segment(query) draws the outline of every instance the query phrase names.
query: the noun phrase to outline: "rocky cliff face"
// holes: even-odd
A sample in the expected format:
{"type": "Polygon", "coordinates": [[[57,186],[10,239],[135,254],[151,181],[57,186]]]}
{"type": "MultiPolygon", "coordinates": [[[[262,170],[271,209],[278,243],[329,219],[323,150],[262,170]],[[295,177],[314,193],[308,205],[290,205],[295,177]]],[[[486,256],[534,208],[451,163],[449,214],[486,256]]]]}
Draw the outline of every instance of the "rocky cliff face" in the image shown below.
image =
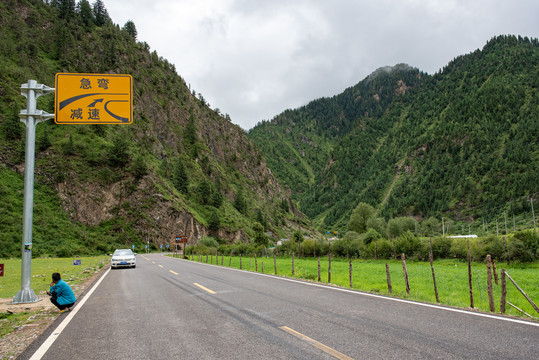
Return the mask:
{"type": "MultiPolygon", "coordinates": [[[[24,157],[20,154],[24,146],[24,127],[18,128],[18,111],[24,107],[19,91],[19,86],[30,78],[53,87],[55,72],[129,74],[133,77],[134,118],[132,125],[54,125],[50,121],[37,126],[36,167],[36,184],[54,189],[59,198],[59,212],[65,212],[74,223],[119,234],[129,233],[132,238],[116,237],[127,242],[145,242],[149,240],[157,244],[169,243],[178,235],[187,235],[192,243],[209,234],[217,236],[228,242],[246,241],[252,236],[257,214],[262,214],[272,232],[283,235],[304,219],[293,205],[290,211],[283,211],[280,205],[285,201],[292,205],[289,197],[268,168],[263,157],[240,127],[233,124],[228,116],[210,108],[201,95],[190,89],[171,63],[150,51],[147,43],[141,43],[112,23],[101,26],[79,26],[77,17],[60,20],[56,9],[45,3],[22,2],[0,14],[0,27],[0,36],[6,40],[6,52],[0,53],[0,95],[0,166],[22,175],[24,171],[24,157]],[[189,182],[185,193],[175,188],[174,175],[179,161],[183,163],[189,182]],[[239,192],[244,194],[248,206],[240,213],[232,205],[239,192]],[[210,233],[208,225],[210,214],[218,212],[222,224],[210,233]],[[223,198],[219,205],[209,201],[209,195],[217,193],[223,198]],[[16,46],[7,46],[10,40],[21,43],[19,53],[16,46]],[[41,56],[30,56],[24,52],[39,50],[41,56]]],[[[38,104],[40,109],[54,114],[54,102],[50,95],[38,104]]]]}

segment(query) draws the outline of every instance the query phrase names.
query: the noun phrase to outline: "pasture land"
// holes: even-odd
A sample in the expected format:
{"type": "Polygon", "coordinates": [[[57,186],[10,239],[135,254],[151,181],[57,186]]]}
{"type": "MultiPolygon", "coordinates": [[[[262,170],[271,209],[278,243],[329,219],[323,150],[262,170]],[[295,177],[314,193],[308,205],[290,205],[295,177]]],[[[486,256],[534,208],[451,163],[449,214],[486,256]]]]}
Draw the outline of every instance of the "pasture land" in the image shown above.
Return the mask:
{"type": "MultiPolygon", "coordinates": [[[[353,259],[352,264],[352,289],[430,303],[436,303],[432,274],[429,262],[415,261],[406,261],[410,287],[410,296],[406,291],[402,262],[398,260],[369,260],[353,259]],[[388,292],[386,269],[385,263],[389,265],[392,293],[388,292]]],[[[433,262],[440,304],[463,308],[470,308],[467,261],[444,259],[433,262]]],[[[505,269],[535,303],[539,304],[539,262],[529,263],[496,263],[497,275],[501,280],[501,268],[505,269]]],[[[292,275],[292,257],[276,257],[277,275],[292,278],[299,278],[312,281],[318,281],[318,259],[310,257],[294,259],[294,275],[292,275]]],[[[489,311],[489,305],[487,289],[487,268],[485,262],[472,262],[472,269],[474,308],[484,311],[489,311]]],[[[331,258],[331,284],[350,288],[349,263],[347,259],[331,258]]],[[[507,300],[532,316],[537,320],[539,316],[532,306],[507,278],[507,300]]],[[[258,272],[262,272],[262,264],[264,274],[275,274],[273,257],[257,257],[258,272]]],[[[218,256],[218,264],[240,269],[240,256],[218,256]]],[[[328,283],[328,257],[320,258],[320,273],[321,283],[328,283]]],[[[241,256],[241,268],[245,270],[256,271],[255,258],[250,256],[241,256]]],[[[496,286],[493,274],[493,289],[496,312],[500,312],[501,282],[496,286]]],[[[506,314],[528,318],[507,304],[506,314]]],[[[206,262],[206,254],[188,256],[193,261],[206,262]]],[[[216,254],[208,256],[208,263],[216,264],[216,254]]]]}

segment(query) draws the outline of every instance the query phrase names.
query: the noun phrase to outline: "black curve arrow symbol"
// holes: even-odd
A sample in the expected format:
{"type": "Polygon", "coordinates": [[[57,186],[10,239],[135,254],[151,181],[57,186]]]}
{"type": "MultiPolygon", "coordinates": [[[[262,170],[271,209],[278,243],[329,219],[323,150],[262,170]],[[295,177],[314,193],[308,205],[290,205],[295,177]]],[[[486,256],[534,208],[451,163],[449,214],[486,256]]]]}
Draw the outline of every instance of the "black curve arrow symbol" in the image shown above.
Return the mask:
{"type": "Polygon", "coordinates": [[[90,107],[95,107],[96,104],[100,102],[101,104],[103,101],[102,97],[101,99],[94,99],[94,103],[93,101],[90,105],[87,106],[90,107]]]}

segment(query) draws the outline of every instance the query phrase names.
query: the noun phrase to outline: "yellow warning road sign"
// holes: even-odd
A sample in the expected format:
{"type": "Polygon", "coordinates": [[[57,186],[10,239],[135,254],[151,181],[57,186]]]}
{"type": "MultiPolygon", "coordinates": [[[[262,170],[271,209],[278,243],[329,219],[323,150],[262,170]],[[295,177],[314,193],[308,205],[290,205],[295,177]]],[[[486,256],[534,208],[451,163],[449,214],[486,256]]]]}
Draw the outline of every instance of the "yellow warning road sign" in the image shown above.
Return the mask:
{"type": "Polygon", "coordinates": [[[57,73],[55,84],[55,123],[60,124],[131,124],[133,120],[132,89],[133,83],[131,75],[119,74],[94,74],[72,73],[57,73]]]}

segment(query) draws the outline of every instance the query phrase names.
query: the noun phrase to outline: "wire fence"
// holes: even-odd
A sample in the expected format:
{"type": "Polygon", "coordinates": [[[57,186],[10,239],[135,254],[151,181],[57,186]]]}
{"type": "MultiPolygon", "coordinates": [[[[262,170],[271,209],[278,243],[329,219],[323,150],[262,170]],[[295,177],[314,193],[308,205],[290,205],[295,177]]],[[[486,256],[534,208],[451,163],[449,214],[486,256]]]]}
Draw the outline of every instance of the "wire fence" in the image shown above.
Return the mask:
{"type": "MultiPolygon", "coordinates": [[[[365,260],[324,257],[312,258],[300,258],[292,256],[259,256],[253,255],[234,256],[227,254],[200,252],[187,255],[187,259],[204,263],[261,273],[331,284],[366,292],[458,307],[470,308],[470,294],[467,262],[456,259],[434,261],[432,268],[427,261],[408,261],[405,266],[400,260],[365,260]],[[435,291],[433,271],[435,273],[436,285],[435,291]]],[[[533,264],[528,267],[521,264],[498,263],[494,260],[493,265],[496,279],[503,268],[515,278],[523,288],[528,290],[530,298],[539,300],[539,274],[533,264]]],[[[489,300],[489,291],[487,269],[484,262],[471,262],[473,308],[484,311],[491,311],[489,300]]],[[[516,288],[508,286],[506,290],[506,300],[521,310],[511,307],[503,311],[507,314],[517,316],[532,317],[537,320],[538,313],[516,288]]],[[[496,301],[495,312],[502,312],[502,288],[498,281],[491,287],[493,296],[496,301]]]]}

